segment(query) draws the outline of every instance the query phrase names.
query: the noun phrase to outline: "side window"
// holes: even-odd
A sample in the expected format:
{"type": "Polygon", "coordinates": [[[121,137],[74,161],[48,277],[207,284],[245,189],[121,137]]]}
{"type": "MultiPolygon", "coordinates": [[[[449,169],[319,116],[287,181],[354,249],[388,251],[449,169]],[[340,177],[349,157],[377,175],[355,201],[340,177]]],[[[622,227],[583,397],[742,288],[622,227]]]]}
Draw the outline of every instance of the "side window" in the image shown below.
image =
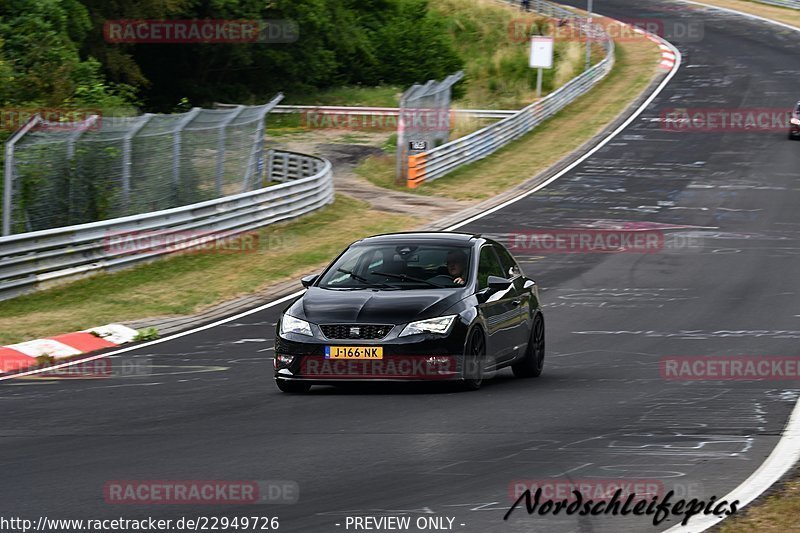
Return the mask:
{"type": "Polygon", "coordinates": [[[480,290],[488,287],[488,276],[494,276],[505,277],[503,274],[503,269],[492,246],[487,245],[481,249],[478,270],[478,289],[480,290]]]}
{"type": "Polygon", "coordinates": [[[501,262],[503,271],[505,274],[502,276],[511,279],[516,278],[522,274],[521,270],[509,252],[501,246],[494,246],[497,252],[501,262]]]}

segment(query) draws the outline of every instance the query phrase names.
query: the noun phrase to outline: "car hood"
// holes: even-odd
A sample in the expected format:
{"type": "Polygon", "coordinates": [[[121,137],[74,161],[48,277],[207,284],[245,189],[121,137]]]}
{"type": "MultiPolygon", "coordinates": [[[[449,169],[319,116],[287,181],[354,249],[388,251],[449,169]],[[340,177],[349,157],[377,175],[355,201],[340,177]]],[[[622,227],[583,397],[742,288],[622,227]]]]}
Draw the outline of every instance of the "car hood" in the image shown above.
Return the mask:
{"type": "Polygon", "coordinates": [[[373,290],[369,289],[344,291],[323,289],[311,286],[303,296],[287,309],[288,314],[316,324],[343,323],[403,324],[411,321],[439,316],[443,312],[466,296],[465,289],[385,290],[373,290]]]}

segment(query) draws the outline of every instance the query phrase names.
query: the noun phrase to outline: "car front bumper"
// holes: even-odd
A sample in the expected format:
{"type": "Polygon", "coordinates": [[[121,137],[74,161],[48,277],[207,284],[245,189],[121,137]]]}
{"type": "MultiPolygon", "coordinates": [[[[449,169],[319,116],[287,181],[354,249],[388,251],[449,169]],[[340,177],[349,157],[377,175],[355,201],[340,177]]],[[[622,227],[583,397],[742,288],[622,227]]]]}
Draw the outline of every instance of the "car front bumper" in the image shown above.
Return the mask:
{"type": "Polygon", "coordinates": [[[442,381],[463,379],[466,371],[463,335],[452,333],[446,337],[435,335],[417,335],[406,338],[395,338],[388,342],[370,341],[325,340],[310,338],[298,341],[295,334],[292,340],[279,336],[276,343],[274,368],[276,379],[325,383],[336,381],[442,381]],[[325,353],[326,346],[349,346],[382,347],[382,359],[329,359],[325,353]]]}

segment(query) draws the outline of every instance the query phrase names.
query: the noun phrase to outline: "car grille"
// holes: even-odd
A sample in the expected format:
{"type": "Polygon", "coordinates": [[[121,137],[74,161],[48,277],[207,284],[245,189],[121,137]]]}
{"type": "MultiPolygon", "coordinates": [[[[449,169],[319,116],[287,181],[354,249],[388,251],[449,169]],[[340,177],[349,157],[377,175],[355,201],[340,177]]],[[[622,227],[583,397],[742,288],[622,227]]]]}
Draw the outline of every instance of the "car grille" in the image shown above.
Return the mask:
{"type": "Polygon", "coordinates": [[[340,325],[321,325],[320,327],[326,338],[333,339],[357,339],[372,340],[381,339],[387,335],[391,330],[393,326],[389,325],[338,324],[340,325]]]}

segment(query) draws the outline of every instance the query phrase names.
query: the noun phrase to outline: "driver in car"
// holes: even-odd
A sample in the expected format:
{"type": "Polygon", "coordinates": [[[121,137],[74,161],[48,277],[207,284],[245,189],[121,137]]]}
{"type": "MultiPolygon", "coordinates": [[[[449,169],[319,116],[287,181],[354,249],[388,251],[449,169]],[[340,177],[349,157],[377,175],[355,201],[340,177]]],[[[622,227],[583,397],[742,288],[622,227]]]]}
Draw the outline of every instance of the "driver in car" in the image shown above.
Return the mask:
{"type": "Polygon", "coordinates": [[[447,256],[447,267],[449,275],[453,278],[453,282],[458,285],[464,285],[466,276],[465,269],[467,259],[465,254],[459,250],[451,250],[447,256]]]}

